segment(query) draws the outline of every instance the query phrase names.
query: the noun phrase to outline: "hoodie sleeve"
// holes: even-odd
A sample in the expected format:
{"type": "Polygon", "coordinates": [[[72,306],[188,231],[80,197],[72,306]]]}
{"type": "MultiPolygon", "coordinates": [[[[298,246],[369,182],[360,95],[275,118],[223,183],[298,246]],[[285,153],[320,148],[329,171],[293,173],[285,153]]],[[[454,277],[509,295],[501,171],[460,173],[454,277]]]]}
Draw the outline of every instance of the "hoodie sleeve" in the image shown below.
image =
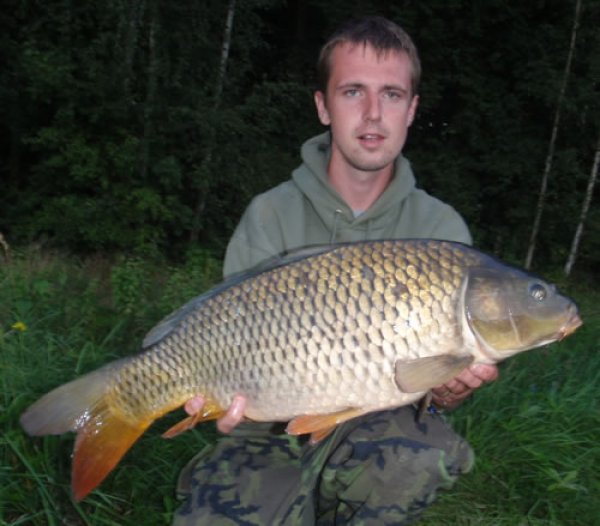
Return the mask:
{"type": "Polygon", "coordinates": [[[267,197],[263,194],[254,198],[244,213],[229,242],[226,250],[223,273],[225,277],[250,269],[263,261],[284,251],[281,226],[276,214],[267,197]]]}

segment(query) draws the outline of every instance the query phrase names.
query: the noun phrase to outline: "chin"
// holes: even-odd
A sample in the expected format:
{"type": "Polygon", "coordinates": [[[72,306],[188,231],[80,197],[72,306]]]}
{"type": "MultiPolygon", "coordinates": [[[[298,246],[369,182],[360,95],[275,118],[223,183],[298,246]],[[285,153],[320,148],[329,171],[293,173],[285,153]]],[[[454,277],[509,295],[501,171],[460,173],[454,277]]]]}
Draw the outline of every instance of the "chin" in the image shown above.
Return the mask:
{"type": "Polygon", "coordinates": [[[376,159],[356,159],[357,163],[353,163],[354,167],[360,170],[370,172],[375,172],[380,171],[389,167],[394,161],[396,156],[392,157],[386,156],[387,157],[376,159]]]}

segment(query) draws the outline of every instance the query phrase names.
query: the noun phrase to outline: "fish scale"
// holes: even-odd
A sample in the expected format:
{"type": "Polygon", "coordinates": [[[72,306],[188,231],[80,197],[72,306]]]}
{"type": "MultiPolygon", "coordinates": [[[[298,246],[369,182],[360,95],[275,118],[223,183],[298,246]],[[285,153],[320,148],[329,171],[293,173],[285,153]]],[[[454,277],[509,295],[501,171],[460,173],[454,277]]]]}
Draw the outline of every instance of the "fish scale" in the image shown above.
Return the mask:
{"type": "Polygon", "coordinates": [[[564,338],[581,324],[575,304],[543,281],[462,244],[432,240],[397,240],[352,243],[304,250],[226,282],[190,302],[161,322],[145,337],[142,353],[110,364],[53,390],[31,406],[21,417],[22,426],[32,435],[57,434],[71,430],[77,432],[73,463],[74,498],[81,499],[97,486],[153,421],[199,394],[206,400],[202,410],[165,432],[171,437],[204,420],[220,417],[237,393],[246,396],[245,417],[261,421],[289,421],[287,431],[293,434],[311,433],[314,441],[324,437],[336,424],[368,412],[410,403],[424,396],[432,388],[450,380],[471,363],[495,363],[522,351],[564,338]]]}
{"type": "MultiPolygon", "coordinates": [[[[351,246],[343,247],[319,260],[317,269],[312,262],[302,261],[296,264],[295,281],[282,293],[279,283],[288,279],[289,270],[261,276],[247,289],[225,291],[221,296],[207,300],[206,315],[187,324],[186,329],[195,333],[218,332],[228,334],[222,318],[239,327],[248,324],[252,344],[245,354],[239,353],[232,358],[218,351],[235,347],[235,343],[220,338],[207,344],[217,352],[211,352],[211,365],[204,364],[204,371],[214,370],[216,363],[232,362],[229,368],[245,370],[241,386],[223,377],[200,376],[194,388],[198,391],[203,390],[228,405],[234,394],[241,392],[251,400],[246,414],[253,419],[274,418],[284,420],[291,418],[300,411],[333,412],[347,407],[347,401],[329,402],[333,389],[352,389],[356,383],[363,382],[370,377],[377,379],[387,374],[376,403],[395,404],[404,402],[393,380],[392,365],[399,356],[389,355],[386,370],[381,367],[367,369],[373,353],[375,364],[384,338],[378,327],[381,323],[383,298],[373,290],[382,287],[374,284],[384,272],[382,264],[373,270],[376,261],[393,261],[396,266],[405,265],[404,300],[410,308],[386,312],[394,318],[385,320],[393,327],[407,326],[408,330],[404,336],[411,342],[412,356],[419,356],[419,349],[437,336],[435,332],[423,333],[425,307],[418,297],[423,287],[430,283],[416,266],[422,261],[412,254],[407,254],[408,266],[393,251],[394,244],[371,245],[369,252],[357,251],[351,246]],[[327,360],[299,362],[294,366],[276,372],[278,377],[283,373],[284,377],[277,382],[277,386],[292,390],[296,396],[273,415],[272,401],[256,392],[261,389],[259,378],[265,383],[264,390],[270,392],[274,349],[283,346],[300,347],[309,357],[317,354],[321,347],[338,350],[344,347],[331,341],[335,334],[338,338],[355,331],[351,346],[344,340],[345,354],[337,356],[337,363],[350,369],[342,375],[327,360]],[[356,327],[352,321],[347,325],[335,310],[337,299],[332,290],[351,301],[350,310],[358,313],[356,327]],[[301,312],[300,323],[289,335],[289,323],[280,316],[278,306],[282,303],[291,303],[293,314],[301,312]],[[268,338],[272,330],[288,332],[282,342],[268,338]],[[238,314],[234,307],[236,300],[247,306],[244,317],[238,314]],[[226,316],[212,307],[213,303],[230,306],[226,316]],[[329,373],[314,377],[307,374],[311,367],[329,373]],[[270,315],[282,324],[264,324],[263,318],[270,315]],[[338,258],[351,265],[343,272],[337,262],[338,258]],[[350,292],[343,283],[347,277],[354,285],[350,292]],[[318,307],[317,316],[310,316],[305,313],[318,307]],[[328,335],[328,345],[322,345],[324,334],[328,335]]],[[[397,330],[388,335],[388,353],[397,348],[397,330]]],[[[172,350],[168,337],[156,352],[170,354],[172,350]]],[[[179,381],[178,385],[187,390],[192,382],[179,381]]],[[[455,288],[461,276],[453,280],[455,288]]],[[[343,316],[347,317],[348,309],[344,309],[343,316]]],[[[455,271],[463,268],[455,265],[455,271]]],[[[396,304],[401,298],[394,297],[396,304]]]]}

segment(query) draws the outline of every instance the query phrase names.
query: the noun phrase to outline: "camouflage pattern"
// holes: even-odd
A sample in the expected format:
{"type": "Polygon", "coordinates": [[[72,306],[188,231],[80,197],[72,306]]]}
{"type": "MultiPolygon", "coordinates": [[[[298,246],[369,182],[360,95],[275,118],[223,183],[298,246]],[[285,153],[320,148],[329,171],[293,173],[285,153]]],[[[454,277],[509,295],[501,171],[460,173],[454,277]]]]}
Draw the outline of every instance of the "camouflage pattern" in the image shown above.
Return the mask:
{"type": "Polygon", "coordinates": [[[292,525],[297,526],[342,524],[361,525],[403,525],[414,521],[435,498],[438,490],[450,488],[459,474],[468,472],[473,464],[473,453],[468,443],[454,432],[440,415],[426,415],[418,422],[412,405],[360,417],[339,426],[332,435],[314,447],[304,439],[282,434],[268,434],[270,424],[243,424],[230,435],[221,437],[217,443],[202,450],[181,473],[177,495],[185,501],[174,515],[173,526],[210,525],[292,525]]]}

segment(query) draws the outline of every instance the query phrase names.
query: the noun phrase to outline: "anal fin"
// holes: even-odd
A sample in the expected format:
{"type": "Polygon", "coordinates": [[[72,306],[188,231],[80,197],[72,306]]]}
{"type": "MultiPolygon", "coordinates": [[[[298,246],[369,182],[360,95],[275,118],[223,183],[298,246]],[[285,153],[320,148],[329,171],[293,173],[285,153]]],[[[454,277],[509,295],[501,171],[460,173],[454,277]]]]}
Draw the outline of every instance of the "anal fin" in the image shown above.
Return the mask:
{"type": "Polygon", "coordinates": [[[286,428],[286,432],[292,435],[311,434],[311,443],[316,443],[330,434],[335,428],[339,424],[366,413],[363,408],[349,408],[338,412],[326,414],[312,415],[301,415],[296,417],[289,422],[286,428]]]}

